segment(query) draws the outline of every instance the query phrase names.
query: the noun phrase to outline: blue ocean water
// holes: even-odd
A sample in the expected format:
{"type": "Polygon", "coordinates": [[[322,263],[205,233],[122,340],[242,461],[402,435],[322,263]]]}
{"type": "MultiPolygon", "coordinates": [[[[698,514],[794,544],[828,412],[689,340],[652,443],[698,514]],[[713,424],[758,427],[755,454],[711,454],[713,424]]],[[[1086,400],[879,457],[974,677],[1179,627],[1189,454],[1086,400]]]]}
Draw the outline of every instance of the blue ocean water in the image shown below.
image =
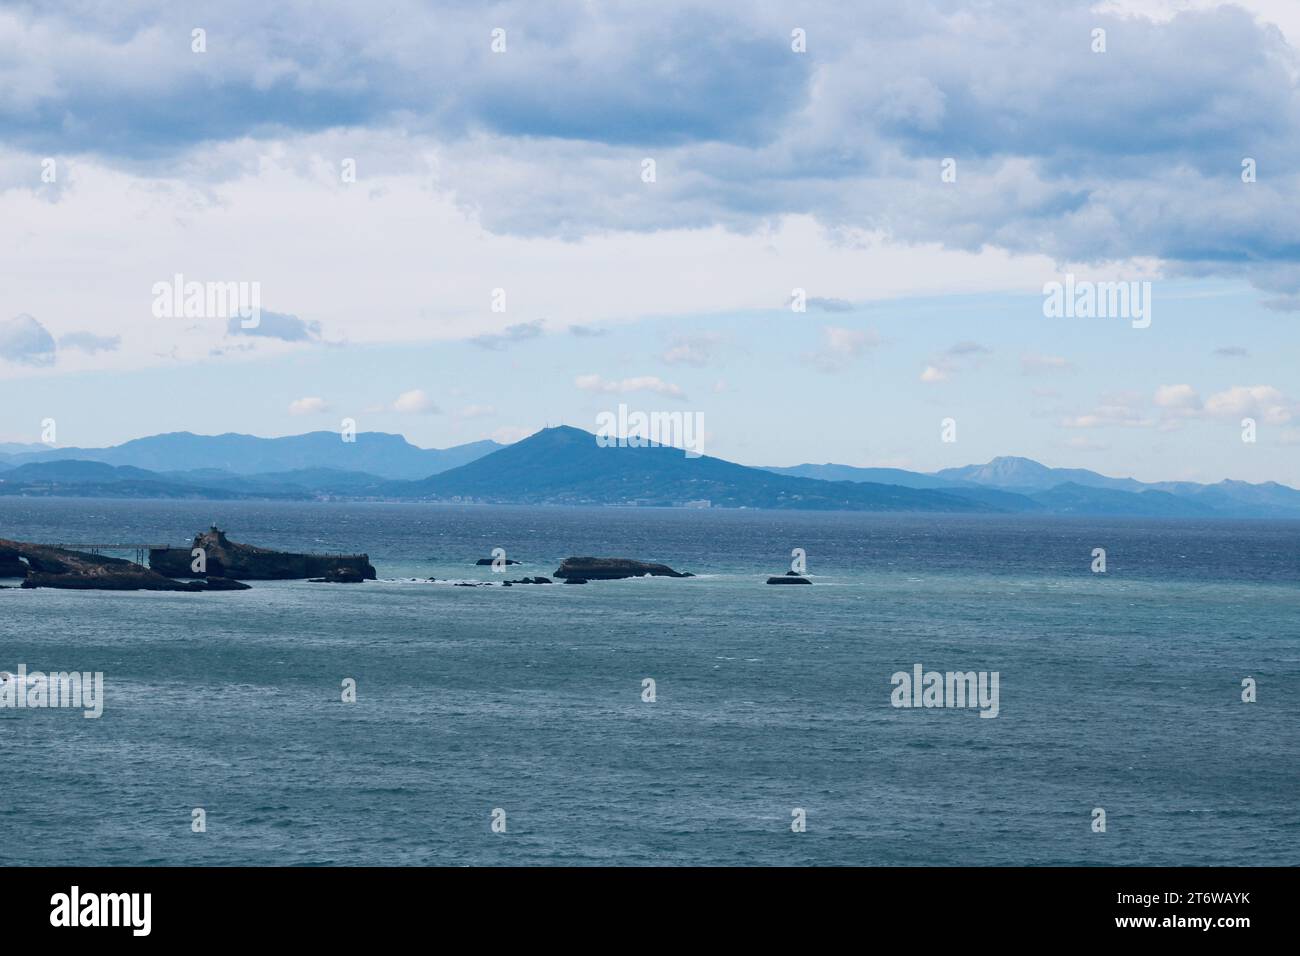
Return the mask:
{"type": "Polygon", "coordinates": [[[368,551],[382,580],[355,586],[259,581],[249,592],[194,594],[0,590],[0,669],[104,671],[104,717],[87,721],[78,710],[0,710],[0,861],[11,864],[1300,864],[1300,523],[435,506],[421,504],[162,502],[0,498],[0,536],[25,540],[182,542],[215,520],[236,540],[289,550],[368,551]],[[472,562],[500,546],[522,563],[505,576],[549,575],[567,554],[602,554],[663,561],[698,577],[504,588],[456,588],[447,579],[500,580],[472,562]],[[982,720],[975,709],[894,709],[890,676],[920,663],[925,669],[999,672],[1000,715],[982,720]],[[765,576],[787,571],[794,547],[805,548],[814,587],[766,587],[765,576]],[[1107,549],[1107,574],[1090,572],[1094,547],[1107,549]],[[1258,681],[1258,703],[1241,702],[1244,677],[1258,681]],[[1107,832],[1091,832],[1093,808],[1106,809],[1107,832]],[[357,703],[341,702],[343,679],[357,681],[357,703]],[[194,807],[206,810],[207,832],[191,832],[194,807]],[[807,832],[791,832],[793,809],[806,811],[807,832]],[[491,832],[493,809],[505,810],[506,833],[491,832]],[[656,681],[657,700],[642,702],[643,678],[656,681]]]}

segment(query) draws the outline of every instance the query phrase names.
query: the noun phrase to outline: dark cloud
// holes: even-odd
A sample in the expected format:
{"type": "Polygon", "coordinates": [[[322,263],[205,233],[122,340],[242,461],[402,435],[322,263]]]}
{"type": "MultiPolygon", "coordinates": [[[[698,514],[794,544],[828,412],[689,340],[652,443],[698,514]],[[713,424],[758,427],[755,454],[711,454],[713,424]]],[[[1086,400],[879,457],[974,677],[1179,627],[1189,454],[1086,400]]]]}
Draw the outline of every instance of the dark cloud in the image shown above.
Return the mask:
{"type": "MultiPolygon", "coordinates": [[[[1300,60],[1279,32],[1232,5],[1155,20],[1102,12],[1072,0],[935,0],[802,3],[796,12],[733,0],[669,0],[649,6],[495,4],[490,20],[470,4],[440,4],[436,16],[414,0],[396,0],[379,14],[340,1],[298,8],[232,0],[208,24],[208,53],[190,52],[191,15],[182,6],[143,0],[123,5],[16,6],[0,22],[0,46],[11,53],[6,72],[25,79],[0,100],[0,140],[41,154],[81,150],[118,162],[196,155],[206,144],[334,129],[389,129],[437,143],[444,177],[492,232],[579,238],[608,231],[706,227],[752,230],[789,213],[812,216],[823,225],[877,231],[897,240],[971,250],[994,248],[1087,264],[1145,256],[1162,260],[1166,274],[1241,276],[1268,293],[1272,309],[1300,310],[1300,218],[1292,214],[1300,177],[1300,60]],[[659,177],[649,186],[638,176],[641,158],[655,158],[659,177]],[[507,29],[507,53],[490,52],[490,28],[507,29]],[[807,53],[790,51],[790,29],[807,30],[807,53]],[[1241,163],[1247,156],[1257,163],[1257,182],[1241,182],[1241,163]],[[1093,28],[1107,30],[1107,52],[1091,51],[1093,28]],[[957,181],[940,181],[940,161],[956,160],[957,181]]],[[[809,300],[823,311],[846,311],[838,300],[809,300]]]]}
{"type": "Polygon", "coordinates": [[[547,137],[643,146],[716,140],[755,143],[768,139],[806,95],[811,69],[789,51],[788,26],[776,33],[760,20],[696,3],[667,2],[651,8],[544,8],[518,0],[495,5],[489,18],[471,4],[440,4],[435,14],[417,0],[393,0],[380,15],[337,0],[310,9],[276,11],[252,0],[229,0],[219,15],[196,18],[182,5],[146,0],[109,9],[29,7],[0,31],[0,45],[22,53],[11,66],[15,74],[40,73],[0,104],[0,123],[9,140],[36,150],[84,150],[139,158],[173,152],[198,143],[351,126],[403,124],[453,137],[478,128],[510,136],[547,137]],[[191,31],[197,22],[205,22],[207,53],[191,52],[191,31]],[[491,28],[506,29],[506,53],[491,52],[491,28]]]}

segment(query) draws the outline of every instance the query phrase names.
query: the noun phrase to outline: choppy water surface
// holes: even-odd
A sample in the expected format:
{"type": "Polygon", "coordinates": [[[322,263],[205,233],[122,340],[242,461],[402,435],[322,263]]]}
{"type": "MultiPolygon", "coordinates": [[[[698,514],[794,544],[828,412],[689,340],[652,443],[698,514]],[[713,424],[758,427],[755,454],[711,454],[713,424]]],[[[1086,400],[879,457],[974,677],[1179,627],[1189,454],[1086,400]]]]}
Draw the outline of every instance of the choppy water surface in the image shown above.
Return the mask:
{"type": "Polygon", "coordinates": [[[242,593],[181,594],[0,590],[0,669],[104,671],[107,705],[99,721],[70,710],[0,710],[0,859],[7,863],[406,864],[1298,864],[1300,848],[1300,523],[1017,518],[653,510],[0,499],[0,537],[42,541],[182,542],[215,520],[236,540],[291,550],[368,551],[382,581],[350,586],[268,581],[242,593]],[[616,555],[663,561],[699,577],[510,588],[456,588],[447,579],[501,579],[472,562],[499,546],[522,562],[505,576],[549,575],[567,554],[616,555]],[[890,675],[919,663],[927,669],[1000,672],[1000,712],[892,708],[890,675]],[[767,587],[764,577],[788,569],[792,547],[805,548],[814,587],[767,587]],[[1089,572],[1093,547],[1107,548],[1107,574],[1089,572]],[[1257,680],[1259,703],[1241,703],[1242,678],[1257,680]],[[1092,808],[1106,808],[1107,833],[1090,832],[1092,808]],[[192,808],[206,809],[207,833],[191,833],[192,808]],[[794,807],[807,810],[807,833],[790,832],[794,807]],[[356,679],[358,703],[340,701],[343,679],[356,679]],[[506,810],[507,833],[490,831],[492,809],[506,810]],[[656,680],[657,701],[641,701],[644,678],[656,680]]]}

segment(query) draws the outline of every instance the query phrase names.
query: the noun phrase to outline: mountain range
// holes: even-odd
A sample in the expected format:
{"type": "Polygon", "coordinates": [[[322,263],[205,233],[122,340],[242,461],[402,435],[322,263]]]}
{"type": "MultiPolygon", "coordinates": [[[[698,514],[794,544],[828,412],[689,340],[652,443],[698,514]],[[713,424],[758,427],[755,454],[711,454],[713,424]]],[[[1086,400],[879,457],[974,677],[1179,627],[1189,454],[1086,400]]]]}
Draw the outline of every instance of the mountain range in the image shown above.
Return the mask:
{"type": "Polygon", "coordinates": [[[600,447],[591,433],[564,426],[546,429],[507,447],[485,440],[444,449],[420,449],[396,434],[362,433],[346,443],[334,431],[271,439],[235,434],[204,436],[182,433],[153,436],[102,449],[51,449],[44,446],[0,445],[0,495],[226,499],[298,499],[336,498],[584,505],[700,506],[790,509],[1193,517],[1300,517],[1300,491],[1279,484],[1226,481],[1207,485],[1189,482],[1144,483],[1131,478],[1113,478],[1084,469],[1052,468],[1027,458],[999,457],[986,463],[925,473],[892,468],[863,468],[834,464],[755,468],[708,456],[688,458],[678,449],[655,445],[639,448],[600,447]]]}
{"type": "Polygon", "coordinates": [[[782,474],[836,481],[889,482],[916,488],[945,489],[953,493],[968,494],[975,489],[993,489],[1031,498],[1053,513],[1169,514],[1243,517],[1300,516],[1300,491],[1276,482],[1253,483],[1225,480],[1211,485],[1192,482],[1142,482],[1135,479],[1110,477],[1085,469],[1048,467],[1029,458],[1002,456],[983,464],[944,469],[932,474],[885,468],[859,468],[834,464],[812,464],[766,469],[782,474]]]}
{"type": "Polygon", "coordinates": [[[268,438],[232,433],[210,436],[179,432],[146,437],[105,448],[50,448],[44,445],[0,445],[0,464],[16,465],[63,460],[84,460],[165,472],[214,469],[239,475],[249,475],[326,468],[361,472],[388,479],[419,479],[461,465],[504,447],[489,439],[443,449],[421,449],[399,435],[377,432],[357,433],[354,442],[344,442],[339,432],[319,431],[294,436],[268,438]]]}

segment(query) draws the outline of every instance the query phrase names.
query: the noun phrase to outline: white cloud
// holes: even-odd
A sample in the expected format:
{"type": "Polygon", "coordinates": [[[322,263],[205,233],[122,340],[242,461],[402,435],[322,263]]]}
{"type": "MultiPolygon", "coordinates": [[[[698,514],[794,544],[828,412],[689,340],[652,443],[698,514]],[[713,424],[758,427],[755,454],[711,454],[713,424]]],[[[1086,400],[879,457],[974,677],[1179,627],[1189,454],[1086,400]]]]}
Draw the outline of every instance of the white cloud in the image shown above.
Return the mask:
{"type": "Polygon", "coordinates": [[[979,343],[967,340],[955,344],[936,357],[932,358],[930,362],[923,370],[919,380],[924,383],[937,383],[947,381],[958,372],[979,367],[984,363],[985,357],[991,354],[991,350],[979,343]]]}
{"type": "Polygon", "coordinates": [[[1270,424],[1287,424],[1297,413],[1296,406],[1276,387],[1264,385],[1250,386],[1234,386],[1224,391],[1210,395],[1205,402],[1205,411],[1214,417],[1235,418],[1244,416],[1259,418],[1270,424]]]}
{"type": "MultiPolygon", "coordinates": [[[[178,271],[177,249],[185,248],[187,278],[261,282],[264,301],[279,302],[312,320],[302,335],[359,345],[470,339],[492,350],[536,335],[546,317],[561,315],[568,324],[608,328],[650,316],[768,310],[801,280],[863,302],[905,295],[1035,288],[1054,266],[1046,256],[1014,256],[991,249],[980,253],[888,240],[883,233],[851,228],[828,229],[809,215],[778,216],[763,231],[739,232],[717,225],[668,228],[655,232],[607,232],[584,241],[492,234],[456,194],[430,187],[440,152],[402,137],[357,134],[213,145],[195,160],[194,181],[134,174],[83,158],[56,215],[43,215],[22,249],[22,262],[95,262],[75,283],[48,283],[37,268],[15,268],[4,283],[8,301],[41,303],[42,317],[53,329],[94,323],[91,333],[121,338],[116,351],[62,355],[57,370],[22,370],[22,375],[143,368],[179,360],[239,362],[292,351],[303,343],[262,335],[255,351],[233,352],[223,323],[161,322],[150,314],[151,286],[178,271]],[[348,189],[318,171],[328,157],[362,150],[415,152],[417,169],[378,173],[348,189]],[[359,281],[356,249],[336,240],[338,222],[371,239],[365,259],[366,281],[359,281]],[[509,313],[490,312],[490,290],[507,288],[509,313]],[[237,172],[218,182],[205,181],[213,168],[237,172]],[[105,247],[101,237],[111,225],[122,240],[105,247]],[[261,161],[245,171],[238,168],[250,149],[261,161]],[[430,261],[439,263],[434,286],[428,281],[430,261]],[[574,296],[575,277],[581,277],[582,295],[574,296]]],[[[0,191],[0,221],[31,221],[30,198],[20,190],[0,191]]],[[[699,359],[701,344],[672,358],[699,359]]]]}
{"type": "Polygon", "coordinates": [[[621,394],[642,391],[647,391],[683,400],[686,396],[678,385],[666,382],[655,376],[643,376],[627,378],[618,381],[608,380],[597,374],[589,374],[576,377],[574,385],[582,390],[602,393],[621,394]]]}
{"type": "Polygon", "coordinates": [[[804,359],[820,370],[831,373],[841,371],[868,352],[882,344],[882,340],[876,330],[862,330],[833,326],[823,326],[821,330],[823,345],[818,351],[805,355],[804,359]]]}
{"type": "Polygon", "coordinates": [[[320,397],[304,397],[292,401],[289,406],[289,414],[296,416],[323,413],[329,411],[330,406],[320,397]]]}
{"type": "Polygon", "coordinates": [[[100,336],[87,332],[70,332],[59,337],[59,348],[78,350],[91,354],[116,350],[121,344],[120,336],[100,336]]]}
{"type": "Polygon", "coordinates": [[[1146,400],[1141,394],[1132,392],[1106,394],[1092,411],[1083,414],[1067,417],[1061,421],[1062,427],[1074,429],[1087,429],[1105,427],[1135,427],[1142,428],[1155,426],[1156,420],[1146,414],[1145,408],[1146,400]]]}
{"type": "Polygon", "coordinates": [[[692,335],[675,337],[669,347],[661,356],[661,360],[669,365],[682,364],[698,367],[706,366],[714,360],[716,350],[722,341],[722,336],[717,333],[703,333],[692,335]]]}
{"type": "Polygon", "coordinates": [[[1202,405],[1201,399],[1194,388],[1190,384],[1159,385],[1154,397],[1154,401],[1157,406],[1169,410],[1187,410],[1192,411],[1199,410],[1202,405]]]}
{"type": "Polygon", "coordinates": [[[399,413],[420,414],[433,414],[439,411],[436,405],[428,395],[422,389],[414,389],[402,393],[393,403],[392,410],[399,413]]]}

